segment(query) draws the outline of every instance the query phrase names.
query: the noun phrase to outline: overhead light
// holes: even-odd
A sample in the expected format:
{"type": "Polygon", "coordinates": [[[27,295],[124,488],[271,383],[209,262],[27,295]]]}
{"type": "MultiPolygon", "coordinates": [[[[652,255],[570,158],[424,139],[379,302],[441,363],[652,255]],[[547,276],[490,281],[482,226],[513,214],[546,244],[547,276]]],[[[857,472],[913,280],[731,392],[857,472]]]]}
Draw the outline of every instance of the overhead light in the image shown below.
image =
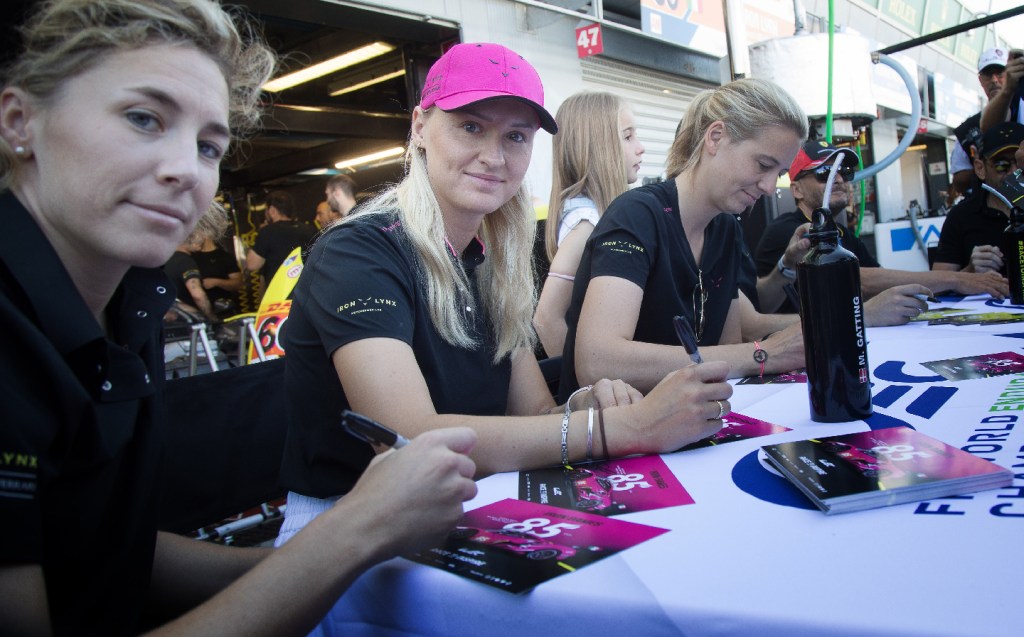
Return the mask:
{"type": "Polygon", "coordinates": [[[347,71],[337,76],[328,85],[327,90],[331,96],[337,96],[356,91],[360,89],[404,75],[405,71],[404,59],[399,51],[391,55],[384,56],[372,62],[347,71]]]}
{"type": "Polygon", "coordinates": [[[349,93],[392,79],[405,75],[405,70],[401,69],[396,71],[372,78],[346,87],[332,92],[331,91],[330,96],[338,96],[349,93]]]}
{"type": "Polygon", "coordinates": [[[308,106],[288,104],[277,105],[277,108],[294,110],[304,112],[326,112],[327,108],[316,106],[308,106]]]}
{"type": "Polygon", "coordinates": [[[395,49],[393,45],[383,42],[374,42],[374,43],[352,50],[330,59],[282,76],[271,81],[264,85],[263,89],[269,92],[278,92],[295,86],[336,72],[343,69],[366,61],[389,52],[395,49]]]}
{"type": "Polygon", "coordinates": [[[356,166],[367,164],[402,155],[405,151],[404,146],[397,146],[383,150],[336,163],[335,167],[339,169],[352,168],[356,166]]]}

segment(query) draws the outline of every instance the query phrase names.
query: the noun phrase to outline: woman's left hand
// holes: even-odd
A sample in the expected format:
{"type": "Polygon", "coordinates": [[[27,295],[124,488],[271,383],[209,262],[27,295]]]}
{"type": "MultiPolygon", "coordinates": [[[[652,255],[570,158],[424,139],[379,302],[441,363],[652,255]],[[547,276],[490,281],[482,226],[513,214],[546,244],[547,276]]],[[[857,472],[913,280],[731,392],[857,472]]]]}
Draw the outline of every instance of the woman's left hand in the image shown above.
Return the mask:
{"type": "Polygon", "coordinates": [[[614,406],[629,405],[639,401],[644,397],[642,393],[624,381],[620,380],[602,379],[595,383],[589,393],[589,402],[581,401],[580,405],[600,409],[614,406]]]}

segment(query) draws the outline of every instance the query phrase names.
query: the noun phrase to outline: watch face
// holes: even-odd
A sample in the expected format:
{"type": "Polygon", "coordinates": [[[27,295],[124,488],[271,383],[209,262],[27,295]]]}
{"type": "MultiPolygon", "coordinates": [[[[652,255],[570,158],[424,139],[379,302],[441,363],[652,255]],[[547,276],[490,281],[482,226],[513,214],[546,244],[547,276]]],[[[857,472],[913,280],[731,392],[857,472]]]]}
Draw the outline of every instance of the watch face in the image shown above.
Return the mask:
{"type": "Polygon", "coordinates": [[[754,357],[755,362],[762,363],[766,361],[767,357],[767,352],[762,349],[756,349],[753,354],[753,359],[754,357]]]}

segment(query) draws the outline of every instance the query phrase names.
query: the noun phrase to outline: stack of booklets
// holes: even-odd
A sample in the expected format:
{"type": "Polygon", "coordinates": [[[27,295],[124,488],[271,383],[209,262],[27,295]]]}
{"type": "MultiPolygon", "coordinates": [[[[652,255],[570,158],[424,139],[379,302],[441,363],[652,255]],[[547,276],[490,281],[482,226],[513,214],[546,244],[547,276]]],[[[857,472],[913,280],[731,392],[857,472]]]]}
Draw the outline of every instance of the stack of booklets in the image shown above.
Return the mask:
{"type": "Polygon", "coordinates": [[[769,463],[806,495],[827,515],[963,494],[1012,485],[1013,474],[1004,468],[907,427],[894,427],[885,429],[762,446],[769,463]]]}

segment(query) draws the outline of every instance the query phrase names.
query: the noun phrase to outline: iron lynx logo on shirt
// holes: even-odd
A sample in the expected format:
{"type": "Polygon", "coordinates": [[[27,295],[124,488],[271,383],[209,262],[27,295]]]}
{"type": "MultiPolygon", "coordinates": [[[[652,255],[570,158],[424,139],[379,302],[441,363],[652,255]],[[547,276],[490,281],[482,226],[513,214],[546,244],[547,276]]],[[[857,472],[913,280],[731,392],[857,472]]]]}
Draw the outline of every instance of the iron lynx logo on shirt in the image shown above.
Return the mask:
{"type": "Polygon", "coordinates": [[[343,313],[353,316],[367,312],[380,312],[387,308],[398,308],[397,301],[391,299],[374,297],[367,298],[358,298],[353,301],[349,301],[339,306],[335,311],[340,314],[343,313]]]}
{"type": "Polygon", "coordinates": [[[601,247],[617,252],[621,252],[631,254],[637,254],[645,252],[643,246],[626,241],[618,240],[609,240],[601,243],[601,247]]]}
{"type": "Polygon", "coordinates": [[[3,451],[0,455],[0,497],[24,499],[30,499],[34,496],[37,486],[37,479],[38,459],[36,455],[3,451]]]}

